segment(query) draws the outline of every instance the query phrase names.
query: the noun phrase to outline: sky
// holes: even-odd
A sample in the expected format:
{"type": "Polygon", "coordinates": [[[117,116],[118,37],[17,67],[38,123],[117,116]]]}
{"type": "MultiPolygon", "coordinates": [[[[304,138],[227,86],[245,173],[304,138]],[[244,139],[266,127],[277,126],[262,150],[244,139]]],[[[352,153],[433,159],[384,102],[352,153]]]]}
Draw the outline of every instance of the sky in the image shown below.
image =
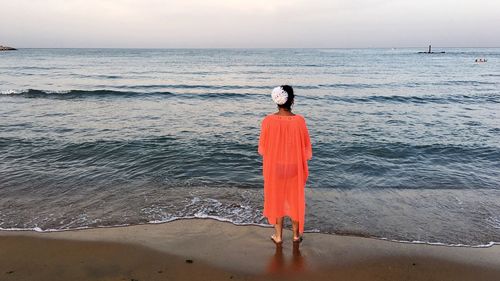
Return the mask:
{"type": "Polygon", "coordinates": [[[19,47],[97,47],[150,48],[331,48],[407,47],[424,47],[429,44],[445,47],[500,47],[500,0],[303,0],[0,0],[0,45],[19,47]]]}

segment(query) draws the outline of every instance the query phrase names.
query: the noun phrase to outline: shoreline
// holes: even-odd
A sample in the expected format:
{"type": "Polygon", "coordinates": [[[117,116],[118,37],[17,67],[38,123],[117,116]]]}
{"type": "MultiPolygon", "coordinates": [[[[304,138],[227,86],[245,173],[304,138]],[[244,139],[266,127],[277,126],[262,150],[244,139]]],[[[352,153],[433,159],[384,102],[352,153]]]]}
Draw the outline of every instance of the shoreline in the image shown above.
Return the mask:
{"type": "Polygon", "coordinates": [[[104,280],[135,280],[166,280],[173,277],[177,280],[207,280],[207,275],[214,280],[230,279],[239,280],[276,280],[294,275],[311,280],[329,280],[333,276],[340,279],[361,280],[496,280],[500,274],[500,245],[483,248],[459,247],[393,242],[379,239],[316,233],[304,233],[304,242],[298,248],[290,241],[291,233],[288,229],[284,231],[285,242],[279,250],[269,239],[272,229],[260,226],[236,225],[211,219],[181,219],[166,223],[47,232],[23,231],[0,231],[0,275],[10,280],[34,278],[38,280],[104,280]],[[61,262],[65,266],[62,274],[55,274],[61,271],[61,262]]]}
{"type": "MultiPolygon", "coordinates": [[[[164,221],[152,221],[144,223],[134,224],[115,225],[105,226],[86,226],[67,229],[42,229],[37,227],[24,229],[20,228],[0,228],[0,237],[2,232],[22,232],[45,233],[67,232],[89,230],[96,229],[123,228],[136,226],[157,225],[166,224],[178,221],[201,220],[211,220],[223,223],[228,223],[234,226],[241,227],[249,226],[258,227],[265,229],[272,229],[272,225],[251,223],[236,223],[229,220],[221,219],[213,217],[183,217],[164,221]]],[[[343,236],[357,238],[363,238],[396,243],[422,245],[448,247],[455,248],[453,247],[470,248],[489,248],[496,245],[500,246],[500,242],[491,241],[486,244],[473,245],[463,244],[450,244],[442,242],[431,242],[415,240],[412,241],[408,240],[397,240],[384,237],[371,236],[352,233],[326,233],[314,231],[305,231],[304,234],[316,234],[338,236],[343,236]]]]}

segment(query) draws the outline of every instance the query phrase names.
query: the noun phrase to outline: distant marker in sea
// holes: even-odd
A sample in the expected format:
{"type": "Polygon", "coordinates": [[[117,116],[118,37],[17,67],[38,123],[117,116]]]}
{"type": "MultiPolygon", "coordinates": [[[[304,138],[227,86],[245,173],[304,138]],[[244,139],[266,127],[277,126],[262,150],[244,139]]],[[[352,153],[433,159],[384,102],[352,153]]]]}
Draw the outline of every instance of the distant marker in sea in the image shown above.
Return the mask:
{"type": "Polygon", "coordinates": [[[432,48],[430,44],[427,52],[417,52],[420,54],[441,54],[445,53],[444,51],[440,52],[434,52],[433,53],[432,48]]]}

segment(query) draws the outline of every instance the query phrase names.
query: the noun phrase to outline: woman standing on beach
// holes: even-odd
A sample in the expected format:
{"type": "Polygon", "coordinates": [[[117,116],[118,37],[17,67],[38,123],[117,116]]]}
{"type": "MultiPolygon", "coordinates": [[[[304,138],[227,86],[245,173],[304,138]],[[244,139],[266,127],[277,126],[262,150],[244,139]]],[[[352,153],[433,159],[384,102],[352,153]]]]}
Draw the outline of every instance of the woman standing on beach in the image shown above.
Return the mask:
{"type": "Polygon", "coordinates": [[[293,242],[301,242],[304,229],[305,209],[305,198],[304,189],[308,174],[308,160],[312,159],[312,148],[304,116],[292,113],[291,108],[294,102],[294,94],[291,86],[284,85],[273,89],[272,94],[272,99],[278,106],[278,112],[266,116],[262,121],[258,149],[259,154],[263,156],[264,198],[264,215],[275,228],[275,234],[270,237],[277,244],[282,243],[283,220],[286,215],[291,218],[293,230],[293,242]]]}

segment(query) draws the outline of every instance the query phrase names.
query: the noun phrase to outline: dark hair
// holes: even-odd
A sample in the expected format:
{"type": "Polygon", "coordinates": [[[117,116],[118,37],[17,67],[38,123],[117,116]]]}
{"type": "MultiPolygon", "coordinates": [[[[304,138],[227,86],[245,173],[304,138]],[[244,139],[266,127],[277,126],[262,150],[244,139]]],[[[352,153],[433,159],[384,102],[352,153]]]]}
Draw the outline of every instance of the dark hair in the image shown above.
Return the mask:
{"type": "Polygon", "coordinates": [[[292,87],[288,85],[281,85],[282,89],[288,93],[288,97],[287,101],[283,104],[282,105],[278,105],[278,107],[288,109],[286,110],[290,111],[292,106],[294,102],[294,92],[292,87]]]}

